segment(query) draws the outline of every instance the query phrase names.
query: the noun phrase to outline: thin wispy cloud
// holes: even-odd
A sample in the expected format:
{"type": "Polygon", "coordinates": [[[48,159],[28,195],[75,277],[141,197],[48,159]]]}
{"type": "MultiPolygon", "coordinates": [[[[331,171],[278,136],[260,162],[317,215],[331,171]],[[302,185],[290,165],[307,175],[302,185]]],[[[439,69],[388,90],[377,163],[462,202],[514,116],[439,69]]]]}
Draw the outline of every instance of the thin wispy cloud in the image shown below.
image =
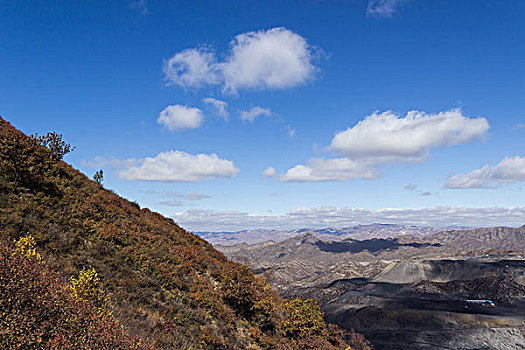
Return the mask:
{"type": "Polygon", "coordinates": [[[267,108],[264,108],[256,106],[258,107],[254,107],[247,111],[240,111],[240,117],[243,122],[254,122],[254,121],[257,117],[264,116],[271,116],[272,114],[271,110],[267,108]]]}
{"type": "Polygon", "coordinates": [[[373,210],[358,208],[342,208],[327,206],[318,208],[300,207],[283,214],[265,214],[236,211],[221,211],[198,209],[193,209],[171,215],[179,224],[193,231],[232,231],[263,228],[268,229],[291,229],[306,228],[346,227],[360,224],[383,223],[391,223],[428,226],[522,226],[525,215],[525,206],[503,208],[505,207],[480,208],[445,206],[438,206],[416,209],[388,208],[373,210]]]}
{"type": "Polygon", "coordinates": [[[167,206],[177,207],[185,205],[184,204],[184,202],[180,201],[162,201],[164,202],[160,202],[159,204],[167,206]]]}
{"type": "Polygon", "coordinates": [[[204,86],[220,86],[224,93],[236,94],[240,90],[287,89],[304,84],[313,79],[318,69],[314,63],[319,55],[319,50],[308,44],[305,38],[283,27],[278,27],[267,30],[253,31],[237,35],[230,43],[229,49],[224,60],[219,61],[213,50],[208,47],[191,48],[177,53],[165,61],[163,70],[168,85],[177,85],[183,88],[200,88],[204,86]]]}
{"type": "Polygon", "coordinates": [[[399,7],[405,3],[409,0],[369,0],[366,13],[368,15],[384,17],[390,17],[397,12],[399,7]]]}
{"type": "Polygon", "coordinates": [[[93,159],[88,161],[82,161],[81,164],[86,167],[95,168],[119,168],[132,167],[137,165],[141,160],[134,158],[129,158],[124,160],[113,157],[109,157],[97,156],[93,159]]]}
{"type": "Polygon", "coordinates": [[[294,138],[296,133],[296,129],[290,126],[291,125],[286,125],[285,127],[287,134],[288,137],[292,139],[294,138]]]}
{"type": "Polygon", "coordinates": [[[211,196],[204,194],[199,193],[194,191],[195,192],[187,193],[181,193],[176,191],[172,191],[167,194],[167,195],[171,197],[178,198],[182,198],[186,200],[193,201],[199,201],[199,200],[211,198],[211,196]]]}
{"type": "Polygon", "coordinates": [[[418,187],[418,186],[411,183],[410,183],[406,185],[405,184],[404,188],[409,191],[415,191],[418,187]]]}
{"type": "Polygon", "coordinates": [[[208,97],[210,98],[203,98],[202,101],[213,108],[215,114],[216,114],[222,118],[226,121],[230,120],[229,119],[229,114],[227,110],[228,105],[227,102],[213,98],[208,97]]]}
{"type": "Polygon", "coordinates": [[[151,14],[148,6],[148,0],[139,0],[131,3],[130,6],[132,9],[138,12],[143,15],[151,14]]]}

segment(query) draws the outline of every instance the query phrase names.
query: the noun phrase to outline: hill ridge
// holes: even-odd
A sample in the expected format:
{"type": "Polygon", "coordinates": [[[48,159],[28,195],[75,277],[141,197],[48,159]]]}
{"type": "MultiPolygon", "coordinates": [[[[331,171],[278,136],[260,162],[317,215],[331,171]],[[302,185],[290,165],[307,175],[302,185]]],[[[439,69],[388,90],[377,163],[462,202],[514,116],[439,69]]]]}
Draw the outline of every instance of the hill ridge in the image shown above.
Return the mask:
{"type": "MultiPolygon", "coordinates": [[[[61,275],[66,283],[84,267],[91,266],[99,273],[102,288],[109,298],[108,304],[113,314],[127,331],[158,349],[284,349],[313,348],[336,349],[344,347],[344,341],[323,323],[317,326],[320,334],[309,333],[309,329],[299,337],[286,321],[292,315],[285,310],[288,302],[278,297],[274,289],[244,266],[230,261],[205,240],[184,230],[172,220],[120,197],[112,191],[101,186],[56,157],[53,149],[35,135],[27,137],[0,117],[0,239],[11,242],[29,233],[36,239],[37,247],[48,264],[61,275]]],[[[55,135],[54,145],[63,146],[60,135],[55,135]]],[[[300,308],[308,305],[300,303],[293,304],[300,308]]]]}

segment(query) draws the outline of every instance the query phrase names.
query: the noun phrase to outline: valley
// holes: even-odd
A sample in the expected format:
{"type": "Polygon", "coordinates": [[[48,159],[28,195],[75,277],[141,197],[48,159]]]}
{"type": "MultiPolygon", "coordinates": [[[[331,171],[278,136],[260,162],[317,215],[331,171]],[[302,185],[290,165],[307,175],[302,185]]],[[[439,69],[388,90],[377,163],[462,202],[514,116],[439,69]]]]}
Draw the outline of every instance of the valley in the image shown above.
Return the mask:
{"type": "Polygon", "coordinates": [[[231,246],[215,246],[231,259],[249,264],[256,273],[266,276],[284,297],[306,297],[320,300],[326,320],[348,330],[352,329],[365,335],[377,349],[524,349],[525,338],[525,226],[518,228],[507,227],[444,231],[424,236],[400,236],[389,238],[322,240],[310,232],[279,242],[265,242],[251,245],[244,243],[231,246]]]}

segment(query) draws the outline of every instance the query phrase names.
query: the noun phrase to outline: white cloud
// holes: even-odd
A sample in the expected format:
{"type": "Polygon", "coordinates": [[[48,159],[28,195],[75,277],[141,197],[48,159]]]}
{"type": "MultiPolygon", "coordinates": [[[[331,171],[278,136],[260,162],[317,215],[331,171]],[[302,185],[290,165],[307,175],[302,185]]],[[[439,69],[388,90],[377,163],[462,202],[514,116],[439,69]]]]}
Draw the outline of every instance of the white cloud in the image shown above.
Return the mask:
{"type": "Polygon", "coordinates": [[[215,54],[207,48],[202,48],[187,49],[176,54],[168,60],[164,62],[163,70],[169,85],[176,84],[184,88],[198,88],[204,85],[211,84],[217,84],[220,82],[219,75],[215,54]]]}
{"type": "Polygon", "coordinates": [[[287,132],[287,136],[290,138],[294,138],[296,133],[296,129],[288,125],[285,126],[287,132]]]}
{"type": "Polygon", "coordinates": [[[368,0],[367,13],[369,15],[374,15],[386,17],[390,17],[397,11],[397,7],[402,4],[409,0],[368,0]]]}
{"type": "Polygon", "coordinates": [[[244,122],[249,121],[247,122],[252,122],[258,117],[262,115],[267,116],[271,116],[272,114],[270,109],[266,108],[258,107],[259,106],[251,108],[249,111],[242,111],[240,112],[241,116],[241,120],[244,122]]]}
{"type": "Polygon", "coordinates": [[[344,156],[340,158],[312,158],[307,165],[297,165],[279,177],[279,181],[345,181],[358,178],[367,179],[375,179],[379,177],[380,173],[378,166],[384,164],[389,165],[401,162],[421,162],[427,159],[430,149],[434,147],[445,147],[465,143],[484,136],[489,128],[488,121],[484,118],[468,118],[462,115],[460,109],[453,110],[432,114],[416,111],[408,112],[405,117],[400,117],[389,111],[381,113],[373,113],[345,131],[336,132],[328,149],[344,156]]]}
{"type": "Polygon", "coordinates": [[[494,188],[498,184],[525,181],[525,157],[514,156],[516,157],[506,157],[501,162],[494,166],[485,165],[483,168],[474,170],[465,174],[457,174],[450,177],[444,187],[455,189],[480,188],[494,188]]]}
{"type": "Polygon", "coordinates": [[[118,171],[117,176],[122,179],[129,180],[159,181],[172,182],[193,182],[221,177],[231,178],[236,176],[240,170],[234,166],[232,161],[219,158],[216,154],[204,154],[192,155],[182,151],[170,151],[160,153],[154,157],[148,157],[139,161],[140,165],[129,167],[118,171]]]}
{"type": "Polygon", "coordinates": [[[336,133],[331,142],[330,149],[353,159],[365,159],[379,163],[410,162],[418,162],[423,161],[428,157],[430,147],[445,147],[465,143],[484,136],[489,128],[489,123],[484,117],[470,118],[464,116],[459,108],[434,114],[428,114],[418,111],[409,111],[405,117],[400,117],[389,110],[380,114],[376,112],[344,131],[336,133]]]}
{"type": "Polygon", "coordinates": [[[185,50],[176,54],[164,63],[164,70],[168,84],[177,84],[184,88],[198,88],[204,85],[210,85],[221,84],[223,91],[235,94],[239,89],[282,89],[291,88],[305,83],[314,78],[317,67],[313,64],[317,54],[315,49],[307,43],[305,38],[283,27],[278,27],[267,30],[253,31],[237,35],[231,43],[226,58],[223,62],[218,62],[214,53],[208,49],[202,48],[185,50]]]}
{"type": "Polygon", "coordinates": [[[310,160],[307,166],[303,165],[298,165],[290,169],[283,175],[279,176],[279,181],[286,182],[309,182],[332,181],[345,181],[358,178],[373,180],[379,176],[379,171],[362,162],[355,162],[347,158],[341,158],[329,159],[315,158],[310,160]]]}
{"type": "Polygon", "coordinates": [[[235,211],[226,211],[222,212],[210,210],[196,209],[175,213],[172,217],[183,227],[193,231],[219,231],[223,230],[234,231],[246,229],[291,229],[306,228],[346,227],[360,224],[383,223],[393,223],[413,225],[444,226],[520,226],[524,224],[525,206],[505,208],[496,207],[490,208],[449,207],[439,206],[416,209],[387,208],[374,210],[355,208],[340,208],[328,206],[318,208],[300,207],[283,214],[268,214],[250,213],[235,211]]]}
{"type": "Polygon", "coordinates": [[[284,28],[280,27],[268,30],[264,30],[237,35],[230,45],[230,55],[221,67],[224,77],[225,89],[234,92],[242,88],[253,89],[279,89],[290,88],[304,83],[312,78],[316,70],[313,64],[314,54],[311,48],[303,37],[284,28]]]}
{"type": "Polygon", "coordinates": [[[224,101],[219,100],[214,98],[203,98],[202,101],[207,104],[212,106],[216,114],[223,118],[227,122],[229,118],[229,114],[226,108],[227,108],[228,104],[224,101]]]}
{"type": "Polygon", "coordinates": [[[135,166],[139,163],[138,159],[131,158],[124,160],[119,159],[114,157],[108,157],[96,156],[93,160],[87,161],[82,161],[82,165],[87,167],[94,168],[102,168],[106,167],[113,168],[130,167],[135,166]]]}
{"type": "Polygon", "coordinates": [[[181,105],[169,105],[160,113],[157,122],[167,128],[171,131],[177,130],[194,129],[199,127],[202,123],[204,119],[204,115],[200,109],[181,105]]]}
{"type": "Polygon", "coordinates": [[[263,177],[274,177],[276,174],[276,170],[272,167],[268,167],[263,171],[262,176],[263,177]]]}
{"type": "Polygon", "coordinates": [[[520,129],[525,128],[525,123],[519,123],[514,126],[515,129],[520,129]]]}

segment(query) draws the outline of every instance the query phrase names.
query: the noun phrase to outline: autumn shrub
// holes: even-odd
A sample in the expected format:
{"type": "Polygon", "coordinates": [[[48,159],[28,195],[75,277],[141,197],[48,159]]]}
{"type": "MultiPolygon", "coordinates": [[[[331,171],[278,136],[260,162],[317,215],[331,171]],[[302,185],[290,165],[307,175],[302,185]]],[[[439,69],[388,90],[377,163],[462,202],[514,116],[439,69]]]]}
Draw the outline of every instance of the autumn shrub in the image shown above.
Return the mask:
{"type": "Polygon", "coordinates": [[[56,166],[63,156],[71,151],[73,147],[62,140],[62,135],[53,132],[42,136],[34,135],[28,137],[18,132],[10,132],[3,127],[0,131],[0,172],[5,178],[14,183],[30,189],[34,189],[52,191],[56,190],[55,185],[50,179],[52,176],[56,166]]]}
{"type": "Polygon", "coordinates": [[[35,246],[26,243],[34,240],[26,237],[18,241],[16,246],[0,241],[0,349],[134,349],[142,347],[137,340],[125,333],[116,321],[108,317],[101,317],[94,306],[87,302],[78,301],[69,294],[67,288],[42,260],[38,258],[39,254],[28,254],[35,246]]]}
{"type": "Polygon", "coordinates": [[[307,299],[297,298],[283,304],[286,315],[286,319],[284,322],[284,329],[287,335],[292,338],[325,338],[327,335],[326,325],[323,319],[323,314],[320,309],[318,302],[312,299],[307,299]]]}
{"type": "Polygon", "coordinates": [[[246,318],[252,318],[256,312],[256,306],[260,301],[259,297],[261,289],[264,287],[264,281],[256,277],[248,267],[244,265],[240,265],[240,266],[232,268],[227,275],[223,285],[223,291],[222,293],[224,301],[238,314],[246,318]]]}
{"type": "Polygon", "coordinates": [[[16,248],[16,253],[19,253],[23,257],[29,260],[41,261],[41,256],[36,250],[36,245],[35,238],[30,235],[25,236],[21,238],[15,242],[16,248]]]}
{"type": "Polygon", "coordinates": [[[99,278],[97,273],[93,267],[84,267],[77,278],[72,277],[69,286],[70,292],[74,298],[80,301],[87,301],[93,303],[98,308],[99,312],[105,312],[106,303],[108,298],[99,286],[99,278]]]}
{"type": "Polygon", "coordinates": [[[347,333],[345,337],[346,341],[348,344],[350,348],[350,350],[373,350],[373,346],[371,344],[363,335],[352,330],[349,331],[345,333],[347,333]]]}

